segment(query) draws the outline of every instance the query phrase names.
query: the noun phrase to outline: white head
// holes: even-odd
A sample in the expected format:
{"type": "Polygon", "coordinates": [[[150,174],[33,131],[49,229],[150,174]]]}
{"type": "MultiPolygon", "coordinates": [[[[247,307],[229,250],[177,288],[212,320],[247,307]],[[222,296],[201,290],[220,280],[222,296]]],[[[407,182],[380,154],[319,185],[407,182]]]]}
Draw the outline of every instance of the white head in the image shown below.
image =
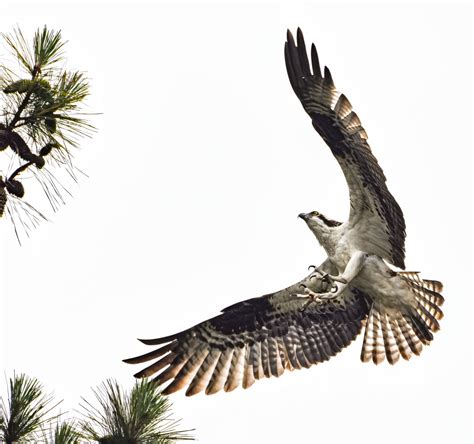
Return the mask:
{"type": "Polygon", "coordinates": [[[297,216],[303,219],[314,234],[318,240],[321,245],[327,250],[332,247],[332,241],[334,237],[334,233],[341,224],[340,222],[326,218],[324,215],[316,211],[313,211],[309,213],[302,213],[297,216]]]}

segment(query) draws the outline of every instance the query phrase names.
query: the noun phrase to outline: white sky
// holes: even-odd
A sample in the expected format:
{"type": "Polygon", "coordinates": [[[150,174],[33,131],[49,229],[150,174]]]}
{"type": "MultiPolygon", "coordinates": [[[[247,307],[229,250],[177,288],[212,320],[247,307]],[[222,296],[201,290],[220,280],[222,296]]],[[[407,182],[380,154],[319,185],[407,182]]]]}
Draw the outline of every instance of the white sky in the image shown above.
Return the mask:
{"type": "Polygon", "coordinates": [[[135,340],[172,334],[209,317],[231,303],[279,289],[301,279],[308,265],[322,262],[324,253],[297,214],[316,209],[335,219],[344,219],[348,212],[347,188],[337,163],[312,126],[287,81],[283,55],[286,28],[302,27],[308,44],[316,42],[322,63],[330,67],[337,87],[348,96],[369,134],[369,141],[388,178],[389,187],[403,209],[407,224],[407,268],[445,283],[445,320],[431,347],[407,363],[377,366],[359,362],[361,339],[327,363],[256,383],[250,390],[187,398],[181,392],[172,397],[176,416],[183,418],[183,427],[195,427],[199,442],[468,442],[472,437],[472,214],[472,135],[472,12],[469,4],[296,2],[174,3],[141,4],[35,3],[0,2],[0,30],[11,31],[16,24],[28,35],[44,24],[62,31],[67,43],[68,67],[86,70],[93,86],[88,110],[104,114],[93,119],[99,131],[92,140],[86,140],[76,162],[90,174],[73,190],[74,198],[19,247],[8,220],[0,220],[1,344],[0,367],[10,376],[14,370],[36,376],[63,401],[63,409],[73,408],[103,380],[113,376],[126,386],[132,385],[132,374],[143,367],[126,365],[120,360],[152,350],[135,340]]]}

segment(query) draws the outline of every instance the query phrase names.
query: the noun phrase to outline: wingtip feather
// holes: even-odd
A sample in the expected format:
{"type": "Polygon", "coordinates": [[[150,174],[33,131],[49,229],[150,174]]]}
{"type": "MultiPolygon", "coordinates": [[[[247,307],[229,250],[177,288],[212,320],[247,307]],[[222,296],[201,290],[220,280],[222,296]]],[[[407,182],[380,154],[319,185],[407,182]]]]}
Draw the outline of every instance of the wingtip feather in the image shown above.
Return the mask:
{"type": "Polygon", "coordinates": [[[324,82],[328,85],[332,87],[334,87],[334,83],[330,70],[326,65],[324,68],[324,82]]]}
{"type": "Polygon", "coordinates": [[[177,338],[177,336],[175,335],[171,335],[169,336],[152,339],[142,339],[138,338],[136,339],[146,345],[158,345],[163,344],[169,342],[171,342],[177,338]]]}
{"type": "Polygon", "coordinates": [[[297,30],[297,42],[298,46],[305,46],[304,37],[302,31],[300,27],[298,27],[297,30]]]}
{"type": "Polygon", "coordinates": [[[287,31],[287,35],[286,33],[287,41],[289,44],[294,46],[295,45],[293,36],[290,30],[288,28],[287,31]]]}
{"type": "Polygon", "coordinates": [[[321,71],[320,66],[319,59],[316,47],[314,43],[312,43],[311,48],[311,63],[312,61],[313,74],[319,78],[321,78],[321,71]]]}

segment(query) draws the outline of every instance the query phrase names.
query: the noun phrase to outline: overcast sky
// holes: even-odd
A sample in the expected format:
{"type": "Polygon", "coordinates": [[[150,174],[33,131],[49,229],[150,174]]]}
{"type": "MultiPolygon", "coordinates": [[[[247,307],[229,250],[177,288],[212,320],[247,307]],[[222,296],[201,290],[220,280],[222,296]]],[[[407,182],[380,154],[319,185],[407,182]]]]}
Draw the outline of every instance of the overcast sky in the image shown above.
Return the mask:
{"type": "Polygon", "coordinates": [[[346,184],[335,159],[315,131],[292,90],[286,76],[283,53],[286,29],[303,28],[307,43],[316,42],[322,64],[329,66],[338,89],[347,95],[367,130],[371,146],[388,179],[388,186],[404,211],[407,227],[407,268],[445,283],[445,316],[432,344],[420,356],[393,366],[360,363],[361,338],[328,363],[256,383],[251,389],[185,399],[183,392],[172,396],[176,416],[183,418],[183,427],[195,428],[199,442],[468,442],[472,437],[472,135],[472,13],[470,4],[306,2],[234,2],[130,4],[44,3],[0,2],[0,31],[11,31],[17,24],[29,37],[39,25],[62,30],[67,46],[68,67],[86,71],[92,86],[87,111],[103,113],[92,118],[99,131],[77,154],[77,164],[90,175],[71,188],[74,196],[57,214],[48,213],[45,201],[39,207],[52,217],[19,246],[8,220],[0,220],[1,367],[8,376],[15,370],[37,377],[64,402],[62,409],[72,408],[104,379],[113,377],[129,388],[139,367],[124,364],[120,360],[152,350],[135,339],[169,335],[216,314],[222,308],[240,300],[277,290],[302,278],[308,265],[322,262],[325,254],[297,214],[318,209],[330,218],[345,220],[349,207],[346,184]]]}

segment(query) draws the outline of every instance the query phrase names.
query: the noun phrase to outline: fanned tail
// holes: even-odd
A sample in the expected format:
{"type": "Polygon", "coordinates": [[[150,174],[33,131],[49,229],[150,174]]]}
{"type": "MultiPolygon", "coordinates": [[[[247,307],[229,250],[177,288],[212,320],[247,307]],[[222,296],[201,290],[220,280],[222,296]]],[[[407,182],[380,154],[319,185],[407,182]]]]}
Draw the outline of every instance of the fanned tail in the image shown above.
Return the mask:
{"type": "Polygon", "coordinates": [[[433,338],[432,332],[438,331],[440,327],[438,321],[442,319],[443,315],[441,308],[444,302],[444,298],[440,293],[443,288],[441,282],[430,280],[424,280],[419,277],[419,273],[411,272],[401,272],[397,275],[407,282],[414,295],[415,303],[411,306],[406,304],[402,306],[402,310],[386,306],[379,300],[374,301],[367,319],[363,345],[360,359],[365,363],[371,360],[376,364],[380,364],[386,358],[389,363],[393,365],[399,360],[400,356],[407,361],[414,355],[420,355],[424,345],[429,345],[433,338]]]}

